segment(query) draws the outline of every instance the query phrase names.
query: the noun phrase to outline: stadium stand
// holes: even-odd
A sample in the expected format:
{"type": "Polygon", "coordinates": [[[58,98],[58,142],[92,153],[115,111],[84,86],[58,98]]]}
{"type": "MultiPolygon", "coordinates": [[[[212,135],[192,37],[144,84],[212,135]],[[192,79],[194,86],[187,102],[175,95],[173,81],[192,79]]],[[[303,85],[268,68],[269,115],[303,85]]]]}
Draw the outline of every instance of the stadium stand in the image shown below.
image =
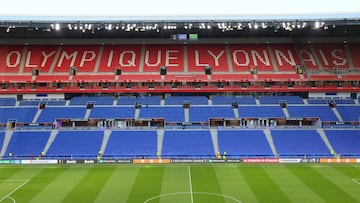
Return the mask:
{"type": "Polygon", "coordinates": [[[338,119],[331,109],[328,105],[324,106],[309,106],[311,105],[305,106],[293,106],[289,105],[288,108],[287,107],[290,117],[300,117],[298,118],[305,117],[318,117],[322,120],[320,121],[338,121],[338,119]]]}
{"type": "Polygon", "coordinates": [[[84,118],[86,110],[86,107],[69,107],[56,106],[52,107],[47,107],[44,109],[42,111],[38,119],[38,122],[53,122],[58,118],[76,118],[80,119],[84,118]]]}
{"type": "Polygon", "coordinates": [[[273,157],[274,155],[272,152],[263,132],[264,131],[258,130],[218,130],[218,137],[219,149],[221,153],[226,152],[229,158],[250,157],[273,157]]]}
{"type": "Polygon", "coordinates": [[[134,118],[135,110],[135,108],[133,107],[94,107],[91,112],[89,116],[89,118],[107,118],[111,119],[118,118],[134,118]]]}
{"type": "Polygon", "coordinates": [[[359,121],[360,119],[360,106],[337,106],[337,109],[344,121],[359,121]]]}
{"type": "Polygon", "coordinates": [[[315,130],[300,130],[293,129],[289,130],[272,130],[271,133],[273,138],[274,144],[276,147],[277,151],[281,157],[323,157],[330,156],[330,152],[319,135],[315,130]]]}
{"type": "Polygon", "coordinates": [[[18,131],[20,132],[14,132],[8,145],[6,153],[8,155],[10,151],[12,153],[14,158],[18,158],[33,159],[41,154],[48,140],[50,133],[50,132],[38,131],[40,132],[28,131],[22,132],[18,131]]]}
{"type": "Polygon", "coordinates": [[[190,107],[189,112],[189,121],[192,122],[202,122],[206,121],[206,123],[209,119],[210,118],[232,118],[236,117],[234,115],[233,109],[231,106],[223,107],[205,106],[207,107],[190,107]]]}
{"type": "Polygon", "coordinates": [[[280,106],[278,105],[276,106],[240,106],[238,107],[239,115],[240,117],[259,118],[283,118],[284,116],[284,114],[280,106]]]}
{"type": "Polygon", "coordinates": [[[135,158],[133,157],[140,158],[155,158],[157,153],[157,132],[153,130],[145,130],[141,131],[137,130],[128,130],[124,131],[113,131],[109,139],[106,149],[103,154],[104,158],[135,158]]]}
{"type": "Polygon", "coordinates": [[[170,97],[166,97],[165,100],[165,104],[168,105],[183,105],[184,103],[188,103],[194,105],[207,105],[208,103],[208,99],[204,96],[172,96],[170,97]]]}
{"type": "Polygon", "coordinates": [[[184,111],[183,107],[162,107],[151,106],[147,107],[141,108],[139,118],[165,118],[166,122],[184,122],[185,120],[184,115],[184,111]]]}
{"type": "Polygon", "coordinates": [[[359,156],[360,154],[360,148],[359,150],[360,142],[360,131],[358,130],[325,130],[326,134],[334,149],[336,153],[340,155],[341,156],[348,157],[352,157],[359,156]]]}
{"type": "Polygon", "coordinates": [[[64,158],[79,159],[83,159],[90,158],[94,159],[100,149],[104,133],[103,131],[94,131],[89,130],[85,131],[59,131],[55,139],[47,152],[48,157],[64,158]]]}
{"type": "Polygon", "coordinates": [[[288,104],[303,104],[303,101],[301,97],[297,96],[260,96],[259,99],[260,103],[263,104],[279,104],[281,102],[286,102],[288,104]]]}
{"type": "Polygon", "coordinates": [[[114,100],[114,97],[110,96],[91,96],[89,97],[86,96],[82,97],[76,97],[72,98],[69,105],[85,105],[89,102],[94,102],[95,105],[112,105],[114,100]]]}
{"type": "Polygon", "coordinates": [[[215,155],[213,144],[210,134],[209,130],[203,131],[196,130],[194,131],[184,131],[170,131],[165,131],[163,140],[162,153],[162,157],[186,158],[214,157],[215,155]]]}
{"type": "Polygon", "coordinates": [[[31,123],[37,111],[37,108],[33,107],[19,107],[17,108],[0,108],[0,123],[7,123],[7,121],[11,119],[14,120],[15,120],[20,123],[31,123]]]}
{"type": "Polygon", "coordinates": [[[0,98],[0,106],[15,106],[16,102],[16,99],[14,98],[0,98]]]}

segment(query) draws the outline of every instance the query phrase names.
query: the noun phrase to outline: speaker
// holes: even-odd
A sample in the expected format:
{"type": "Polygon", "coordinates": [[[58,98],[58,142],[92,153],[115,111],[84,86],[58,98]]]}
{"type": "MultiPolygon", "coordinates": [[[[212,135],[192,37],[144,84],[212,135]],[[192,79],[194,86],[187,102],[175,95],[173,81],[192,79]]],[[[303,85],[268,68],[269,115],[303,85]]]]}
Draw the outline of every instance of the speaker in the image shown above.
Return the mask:
{"type": "Polygon", "coordinates": [[[167,67],[165,66],[161,66],[160,69],[160,75],[166,75],[167,73],[167,67]]]}
{"type": "Polygon", "coordinates": [[[231,106],[234,108],[238,108],[238,104],[235,100],[235,102],[231,102],[231,106]]]}
{"type": "Polygon", "coordinates": [[[56,89],[61,89],[62,88],[62,84],[60,83],[56,83],[56,89]]]}
{"type": "Polygon", "coordinates": [[[115,71],[115,75],[121,75],[122,71],[121,69],[116,69],[115,71]]]}
{"type": "Polygon", "coordinates": [[[183,108],[188,109],[190,108],[190,103],[189,102],[185,102],[184,104],[183,102],[183,108]]]}
{"type": "Polygon", "coordinates": [[[205,74],[207,75],[211,75],[212,73],[212,67],[210,66],[205,66],[204,71],[205,69],[205,74]]]}
{"type": "Polygon", "coordinates": [[[40,71],[41,70],[35,69],[33,69],[32,72],[32,76],[38,76],[40,71]]]}
{"type": "Polygon", "coordinates": [[[17,97],[17,101],[19,101],[23,100],[23,95],[22,94],[18,94],[17,97]]]}
{"type": "Polygon", "coordinates": [[[40,102],[39,105],[39,109],[45,109],[46,105],[46,102],[40,102]]]}
{"type": "Polygon", "coordinates": [[[77,67],[76,66],[72,66],[71,65],[69,74],[72,75],[76,75],[77,73],[77,67]]]}
{"type": "Polygon", "coordinates": [[[357,93],[351,93],[351,98],[353,99],[357,99],[357,93]]]}
{"type": "Polygon", "coordinates": [[[135,103],[135,109],[141,109],[142,105],[141,103],[135,103]]]}
{"type": "Polygon", "coordinates": [[[330,108],[335,108],[336,107],[336,103],[333,101],[328,101],[328,104],[330,108]]]}
{"type": "Polygon", "coordinates": [[[285,102],[281,102],[279,103],[281,108],[287,108],[287,103],[285,102]]]}
{"type": "Polygon", "coordinates": [[[94,107],[94,102],[88,102],[86,106],[87,109],[93,109],[94,107]]]}

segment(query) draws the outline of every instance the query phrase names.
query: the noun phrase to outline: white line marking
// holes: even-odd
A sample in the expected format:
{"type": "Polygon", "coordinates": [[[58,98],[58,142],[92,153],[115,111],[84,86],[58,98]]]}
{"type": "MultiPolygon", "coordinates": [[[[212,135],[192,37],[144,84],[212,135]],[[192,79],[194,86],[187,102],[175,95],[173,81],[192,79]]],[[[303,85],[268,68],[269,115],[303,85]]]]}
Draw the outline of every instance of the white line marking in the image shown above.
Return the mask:
{"type": "Polygon", "coordinates": [[[191,203],[193,203],[193,193],[192,186],[191,173],[190,166],[188,166],[188,175],[189,179],[190,191],[191,203]]]}
{"type": "Polygon", "coordinates": [[[16,200],[13,198],[9,196],[7,198],[13,201],[13,203],[16,203],[16,200]]]}
{"type": "Polygon", "coordinates": [[[360,184],[360,181],[359,183],[360,179],[352,179],[355,183],[360,184]]]}
{"type": "MultiPolygon", "coordinates": [[[[171,196],[176,195],[183,195],[191,193],[189,192],[176,192],[174,193],[168,193],[155,196],[148,199],[143,202],[146,203],[153,201],[151,200],[154,200],[163,197],[171,196]]],[[[241,201],[233,197],[226,195],[214,193],[206,192],[193,192],[193,194],[211,195],[213,196],[224,197],[238,203],[242,203],[241,201]]]]}
{"type": "MultiPolygon", "coordinates": [[[[19,189],[29,182],[29,180],[27,179],[22,181],[24,181],[24,183],[23,183],[17,187],[9,193],[4,197],[1,199],[0,198],[0,202],[1,202],[5,199],[9,198],[14,200],[15,201],[12,197],[9,196],[11,195],[17,191],[19,189]]],[[[13,181],[11,180],[2,180],[5,181],[13,181]]],[[[19,180],[13,180],[16,181],[21,181],[19,180]]]]}

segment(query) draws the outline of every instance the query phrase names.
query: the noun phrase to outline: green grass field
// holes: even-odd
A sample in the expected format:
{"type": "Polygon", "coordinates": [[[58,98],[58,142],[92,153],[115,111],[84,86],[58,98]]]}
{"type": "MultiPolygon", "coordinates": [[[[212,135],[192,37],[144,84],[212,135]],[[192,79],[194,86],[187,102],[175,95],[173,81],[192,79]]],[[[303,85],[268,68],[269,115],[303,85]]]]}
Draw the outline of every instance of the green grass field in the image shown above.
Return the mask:
{"type": "Polygon", "coordinates": [[[44,166],[36,165],[23,166],[19,165],[6,165],[0,166],[0,203],[18,203],[27,202],[45,203],[68,202],[74,203],[85,202],[95,202],[104,203],[108,202],[161,203],[199,203],[274,202],[278,203],[287,202],[312,202],[319,203],[324,202],[345,203],[360,202],[360,165],[320,165],[316,164],[302,165],[252,165],[218,164],[206,164],[202,165],[48,165],[44,166]]]}

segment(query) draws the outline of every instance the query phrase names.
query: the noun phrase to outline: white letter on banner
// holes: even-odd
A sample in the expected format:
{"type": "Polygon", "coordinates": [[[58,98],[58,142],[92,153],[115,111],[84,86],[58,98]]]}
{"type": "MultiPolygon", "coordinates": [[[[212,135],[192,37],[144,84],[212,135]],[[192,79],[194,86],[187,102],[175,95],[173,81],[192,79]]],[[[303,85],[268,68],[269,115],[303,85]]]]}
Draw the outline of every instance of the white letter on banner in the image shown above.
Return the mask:
{"type": "Polygon", "coordinates": [[[124,51],[120,54],[119,63],[122,67],[135,67],[135,65],[136,53],[133,51],[124,51]],[[124,63],[124,55],[126,54],[130,54],[131,56],[131,60],[127,60],[126,62],[128,63],[124,63]]]}
{"type": "Polygon", "coordinates": [[[156,63],[152,64],[149,63],[149,57],[150,53],[149,52],[151,51],[147,50],[145,54],[145,64],[148,66],[159,66],[161,61],[161,52],[159,49],[157,52],[157,59],[156,63]]]}
{"type": "Polygon", "coordinates": [[[19,65],[20,63],[21,57],[21,53],[17,51],[11,51],[11,52],[7,54],[6,59],[6,63],[7,67],[15,67],[19,65]],[[10,58],[11,60],[12,55],[13,55],[15,54],[16,59],[14,64],[11,64],[10,58]]]}
{"type": "Polygon", "coordinates": [[[71,61],[70,66],[74,66],[76,57],[77,57],[78,52],[76,51],[71,54],[72,55],[67,55],[69,54],[65,51],[64,51],[61,56],[59,61],[57,67],[61,67],[64,59],[65,57],[67,60],[71,59],[71,61]]]}
{"type": "Polygon", "coordinates": [[[250,62],[250,61],[248,53],[244,50],[235,50],[232,55],[233,55],[233,59],[234,63],[238,66],[249,66],[250,62]],[[238,61],[238,57],[237,56],[238,53],[242,53],[244,55],[245,63],[243,63],[243,64],[238,61]]]}

